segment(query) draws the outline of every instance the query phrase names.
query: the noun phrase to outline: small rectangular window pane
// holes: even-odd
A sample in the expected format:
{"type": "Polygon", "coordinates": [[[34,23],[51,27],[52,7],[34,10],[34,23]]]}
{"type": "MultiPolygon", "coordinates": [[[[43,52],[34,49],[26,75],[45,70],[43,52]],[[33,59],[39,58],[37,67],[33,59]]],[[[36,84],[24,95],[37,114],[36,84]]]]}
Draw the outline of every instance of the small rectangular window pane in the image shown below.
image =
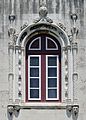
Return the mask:
{"type": "Polygon", "coordinates": [[[39,90],[37,89],[30,89],[30,98],[39,98],[39,90]]]}
{"type": "Polygon", "coordinates": [[[48,77],[57,77],[57,68],[48,68],[48,77]]]}
{"type": "Polygon", "coordinates": [[[30,68],[30,77],[39,77],[39,68],[30,68]]]}
{"type": "Polygon", "coordinates": [[[57,78],[48,78],[48,87],[57,87],[57,78]]]}
{"type": "Polygon", "coordinates": [[[39,66],[39,57],[30,57],[30,66],[39,66]]]}
{"type": "Polygon", "coordinates": [[[31,78],[30,81],[30,87],[35,88],[33,87],[38,88],[39,88],[39,79],[37,78],[31,78]]]}
{"type": "Polygon", "coordinates": [[[48,66],[57,66],[57,57],[48,57],[48,66]]]}
{"type": "Polygon", "coordinates": [[[48,92],[48,98],[57,98],[57,89],[49,89],[48,92]]]}

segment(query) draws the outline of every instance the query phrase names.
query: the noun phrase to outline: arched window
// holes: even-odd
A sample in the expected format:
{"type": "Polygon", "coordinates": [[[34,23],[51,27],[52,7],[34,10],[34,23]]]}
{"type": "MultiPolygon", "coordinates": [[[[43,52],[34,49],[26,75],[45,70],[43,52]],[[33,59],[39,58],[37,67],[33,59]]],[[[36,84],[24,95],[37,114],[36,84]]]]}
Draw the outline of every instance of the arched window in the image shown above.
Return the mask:
{"type": "Polygon", "coordinates": [[[44,34],[38,34],[40,35],[36,35],[29,39],[26,45],[26,101],[43,101],[41,102],[50,101],[61,101],[61,47],[57,39],[54,37],[50,35],[44,34]]]}

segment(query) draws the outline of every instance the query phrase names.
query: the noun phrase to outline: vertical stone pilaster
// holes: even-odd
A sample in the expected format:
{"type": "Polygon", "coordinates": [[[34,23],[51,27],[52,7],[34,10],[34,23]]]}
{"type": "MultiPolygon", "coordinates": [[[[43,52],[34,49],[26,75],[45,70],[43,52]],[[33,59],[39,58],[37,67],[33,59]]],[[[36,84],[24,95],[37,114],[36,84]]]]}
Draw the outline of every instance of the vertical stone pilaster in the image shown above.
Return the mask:
{"type": "Polygon", "coordinates": [[[67,98],[66,97],[67,90],[66,88],[66,84],[65,75],[66,77],[65,73],[66,75],[65,70],[65,47],[62,48],[61,63],[61,67],[62,71],[61,75],[62,81],[62,102],[65,102],[67,98]]]}
{"type": "Polygon", "coordinates": [[[74,105],[77,98],[77,94],[76,91],[77,93],[76,86],[76,82],[78,79],[78,75],[76,65],[77,53],[78,45],[77,47],[77,43],[76,39],[77,41],[76,37],[77,39],[78,29],[76,27],[76,21],[78,18],[77,13],[76,15],[75,13],[71,15],[71,18],[73,22],[73,28],[71,29],[72,37],[73,35],[72,47],[73,61],[73,77],[72,75],[73,83],[73,99],[74,105]]]}
{"type": "Polygon", "coordinates": [[[73,66],[72,59],[72,53],[71,46],[67,46],[68,58],[68,99],[71,101],[73,101],[73,92],[72,89],[73,91],[73,87],[72,74],[72,64],[73,66]]]}
{"type": "Polygon", "coordinates": [[[73,59],[73,99],[74,103],[77,98],[77,95],[76,84],[75,84],[78,79],[78,75],[76,65],[76,60],[77,56],[76,58],[77,54],[77,43],[75,42],[76,43],[72,43],[72,47],[73,59]]]}
{"type": "Polygon", "coordinates": [[[8,52],[9,56],[9,73],[8,77],[9,83],[9,101],[13,101],[13,81],[14,77],[13,70],[13,55],[14,49],[13,45],[9,45],[9,51],[8,49],[9,54],[8,52]]]}
{"type": "Polygon", "coordinates": [[[22,92],[21,101],[24,102],[25,102],[25,81],[26,83],[25,79],[26,77],[25,70],[26,72],[25,67],[26,64],[24,63],[26,63],[25,58],[25,48],[23,47],[21,47],[21,63],[22,61],[21,68],[21,75],[22,79],[21,84],[21,94],[22,92]]]}

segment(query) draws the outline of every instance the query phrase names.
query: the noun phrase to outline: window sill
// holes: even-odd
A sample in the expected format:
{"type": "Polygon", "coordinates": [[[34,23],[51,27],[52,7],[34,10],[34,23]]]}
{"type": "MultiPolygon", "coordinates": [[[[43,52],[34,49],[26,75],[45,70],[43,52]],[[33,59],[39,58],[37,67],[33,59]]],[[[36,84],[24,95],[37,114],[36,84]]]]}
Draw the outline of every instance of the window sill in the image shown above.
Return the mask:
{"type": "Polygon", "coordinates": [[[10,106],[18,106],[16,105],[20,106],[20,109],[64,109],[62,110],[66,109],[67,104],[65,103],[39,103],[35,102],[37,103],[33,103],[29,102],[31,103],[23,103],[15,104],[17,103],[7,105],[10,106]]]}

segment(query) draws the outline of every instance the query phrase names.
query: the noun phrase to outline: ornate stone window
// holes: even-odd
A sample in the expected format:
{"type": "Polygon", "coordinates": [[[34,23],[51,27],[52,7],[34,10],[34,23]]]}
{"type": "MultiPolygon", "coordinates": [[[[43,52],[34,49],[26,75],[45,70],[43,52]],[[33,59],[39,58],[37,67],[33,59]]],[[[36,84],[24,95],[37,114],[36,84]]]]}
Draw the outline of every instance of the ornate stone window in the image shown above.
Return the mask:
{"type": "MultiPolygon", "coordinates": [[[[75,59],[77,47],[77,42],[74,40],[69,40],[67,33],[66,33],[63,25],[61,24],[55,25],[51,19],[47,17],[47,10],[45,6],[41,6],[39,13],[39,18],[35,20],[34,24],[30,25],[23,25],[25,26],[21,31],[17,38],[15,36],[15,30],[11,28],[9,31],[10,36],[9,49],[9,82],[10,86],[9,91],[10,95],[9,98],[12,102],[13,103],[20,103],[28,106],[33,104],[35,100],[36,104],[34,103],[37,107],[38,109],[37,103],[46,103],[48,106],[50,102],[50,107],[53,100],[55,103],[59,102],[57,103],[59,104],[54,104],[54,106],[63,106],[64,102],[67,106],[67,102],[69,99],[71,103],[74,102],[75,98],[74,80],[77,79],[76,64],[76,57],[75,59]],[[28,105],[26,104],[31,103],[28,105]]],[[[76,31],[71,31],[75,35],[71,38],[75,37],[76,31]]]]}

